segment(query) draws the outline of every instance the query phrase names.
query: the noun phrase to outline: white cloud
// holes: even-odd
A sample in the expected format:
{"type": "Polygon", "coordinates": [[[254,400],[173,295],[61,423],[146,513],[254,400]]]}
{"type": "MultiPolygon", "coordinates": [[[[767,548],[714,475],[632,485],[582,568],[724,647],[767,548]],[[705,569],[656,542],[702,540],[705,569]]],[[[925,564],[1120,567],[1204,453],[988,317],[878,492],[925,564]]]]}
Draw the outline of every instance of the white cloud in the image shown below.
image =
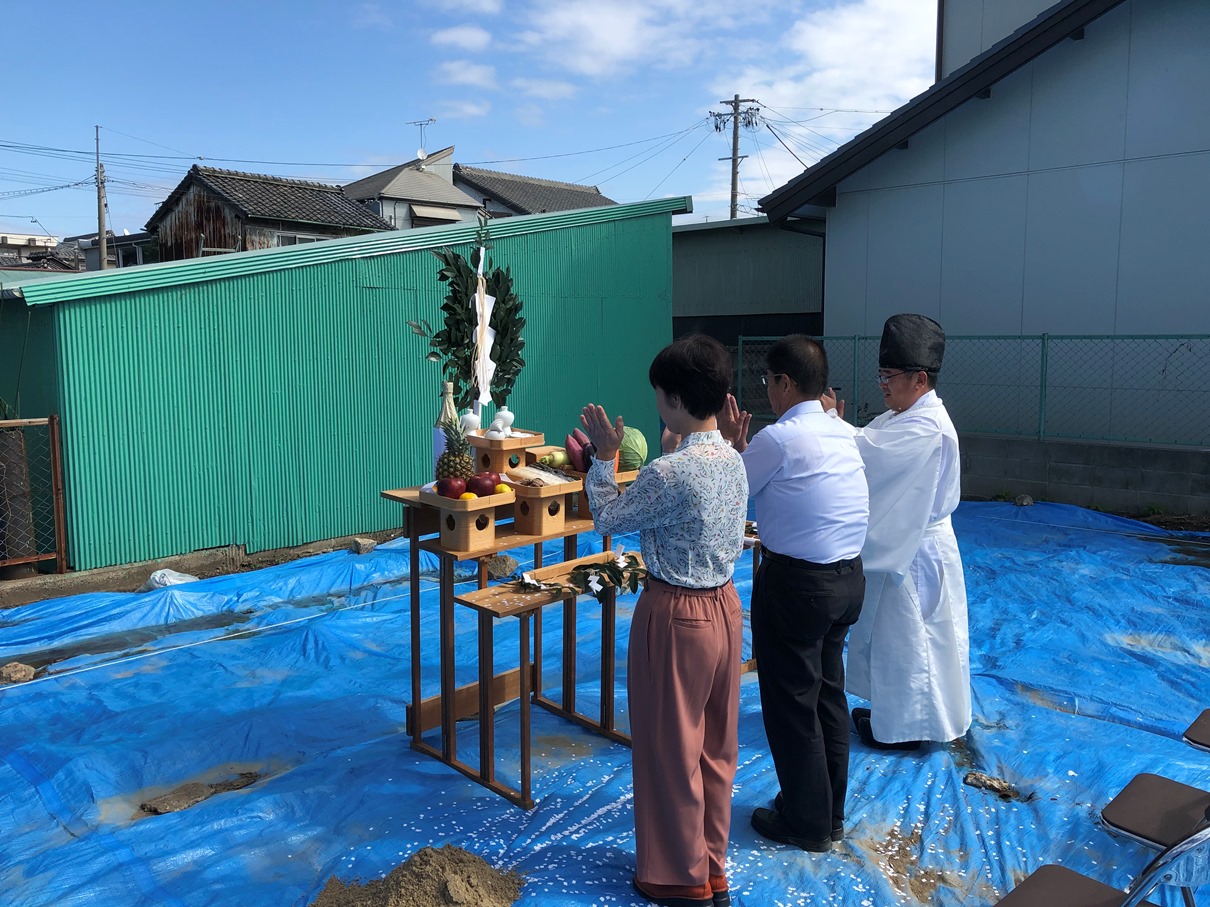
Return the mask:
{"type": "Polygon", "coordinates": [[[451,46],[470,51],[478,51],[487,48],[491,41],[491,34],[486,30],[480,27],[471,25],[460,25],[438,31],[431,36],[431,43],[438,46],[451,46]]]}
{"type": "Polygon", "coordinates": [[[465,85],[488,89],[495,89],[497,85],[495,68],[489,65],[473,63],[465,60],[458,60],[441,63],[436,69],[434,83],[441,84],[465,85]]]}
{"type": "Polygon", "coordinates": [[[705,0],[695,3],[684,0],[653,0],[641,4],[625,0],[537,0],[527,12],[527,26],[517,37],[518,45],[541,55],[543,62],[579,75],[600,78],[629,67],[648,64],[662,67],[677,67],[701,59],[703,48],[709,44],[702,32],[723,29],[729,20],[728,7],[717,0],[705,0]]]}
{"type": "Polygon", "coordinates": [[[514,108],[514,119],[523,126],[530,128],[537,128],[546,125],[545,110],[540,104],[525,104],[514,108]]]}
{"type": "MultiPolygon", "coordinates": [[[[708,88],[716,98],[730,97],[738,90],[742,97],[757,98],[768,121],[805,164],[811,164],[883,117],[884,113],[842,113],[834,110],[892,111],[926,89],[933,81],[936,28],[936,0],[848,0],[813,11],[785,24],[780,42],[737,66],[719,71],[708,88]]],[[[757,195],[767,194],[801,173],[805,167],[764,128],[755,133],[742,132],[741,151],[750,155],[741,165],[742,187],[757,195]]],[[[729,165],[715,172],[707,189],[693,194],[705,202],[729,193],[729,165]]]]}
{"type": "Polygon", "coordinates": [[[487,116],[491,109],[490,103],[485,101],[443,100],[438,102],[440,106],[439,111],[439,119],[479,118],[487,116]]]}
{"type": "Polygon", "coordinates": [[[384,11],[379,3],[361,3],[356,7],[352,22],[353,26],[357,28],[392,28],[394,23],[390,16],[384,11]]]}
{"type": "Polygon", "coordinates": [[[517,78],[510,81],[510,86],[525,95],[546,100],[563,100],[574,96],[578,90],[575,85],[567,81],[524,78],[517,78]]]}
{"type": "Polygon", "coordinates": [[[440,5],[442,11],[459,10],[477,14],[494,15],[501,12],[503,5],[503,0],[444,0],[440,5]]]}

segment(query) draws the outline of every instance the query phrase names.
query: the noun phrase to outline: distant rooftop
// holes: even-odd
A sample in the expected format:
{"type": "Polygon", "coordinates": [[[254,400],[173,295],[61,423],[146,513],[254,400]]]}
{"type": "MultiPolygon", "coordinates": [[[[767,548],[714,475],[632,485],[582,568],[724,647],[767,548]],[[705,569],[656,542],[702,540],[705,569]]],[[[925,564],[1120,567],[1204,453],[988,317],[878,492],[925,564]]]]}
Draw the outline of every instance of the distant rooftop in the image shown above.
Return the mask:
{"type": "Polygon", "coordinates": [[[152,216],[145,227],[152,232],[194,182],[201,184],[234,207],[246,218],[376,230],[391,230],[392,226],[361,204],[347,196],[339,186],[266,175],[211,168],[194,165],[182,181],[152,216]]]}
{"type": "Polygon", "coordinates": [[[541,213],[611,205],[617,202],[604,196],[596,187],[493,171],[455,164],[454,176],[489,197],[522,214],[541,213]]]}

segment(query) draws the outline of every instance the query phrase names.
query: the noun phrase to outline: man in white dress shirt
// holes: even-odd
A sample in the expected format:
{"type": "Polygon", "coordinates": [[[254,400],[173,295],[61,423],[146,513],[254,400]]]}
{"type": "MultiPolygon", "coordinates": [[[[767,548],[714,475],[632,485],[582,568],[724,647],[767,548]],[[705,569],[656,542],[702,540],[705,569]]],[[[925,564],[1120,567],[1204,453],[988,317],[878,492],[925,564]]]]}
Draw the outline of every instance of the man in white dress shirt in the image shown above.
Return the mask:
{"type": "Polygon", "coordinates": [[[870,701],[871,709],[854,709],[853,721],[865,745],[882,749],[918,749],[923,741],[948,741],[964,735],[971,722],[967,605],[962,562],[949,517],[960,501],[960,464],[957,432],[935,389],[944,354],[945,334],[935,321],[919,314],[900,314],[886,320],[880,347],[878,379],[888,410],[854,435],[863,460],[870,493],[869,531],[862,553],[867,584],[863,610],[848,642],[847,691],[870,701]]]}
{"type": "Polygon", "coordinates": [[[742,453],[764,555],[754,579],[751,607],[753,649],[757,663],[764,724],[781,790],[770,808],[756,808],[751,823],[761,836],[811,852],[826,852],[843,837],[849,751],[848,705],[844,690],[843,642],[861,609],[865,585],[860,554],[865,540],[869,504],[863,464],[848,425],[827,415],[820,402],[829,374],[823,345],[804,335],[791,335],[776,342],[767,354],[765,380],[770,404],[778,419],[746,443],[747,413],[740,414],[732,397],[718,420],[721,432],[742,453]]]}

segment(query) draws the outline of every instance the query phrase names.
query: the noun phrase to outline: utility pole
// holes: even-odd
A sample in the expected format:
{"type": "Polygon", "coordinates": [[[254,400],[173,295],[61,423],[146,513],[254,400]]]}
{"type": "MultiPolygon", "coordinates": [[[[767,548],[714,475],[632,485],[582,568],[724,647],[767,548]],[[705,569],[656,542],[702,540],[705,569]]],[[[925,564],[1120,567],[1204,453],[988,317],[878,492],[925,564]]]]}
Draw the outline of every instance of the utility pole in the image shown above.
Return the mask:
{"type": "MultiPolygon", "coordinates": [[[[732,126],[732,152],[730,158],[732,166],[730,202],[730,219],[736,219],[738,209],[738,181],[739,163],[743,156],[739,155],[739,132],[741,116],[745,126],[752,127],[759,122],[759,107],[750,107],[740,111],[740,104],[757,103],[755,99],[741,99],[737,93],[732,100],[723,100],[718,103],[732,107],[730,113],[721,113],[711,112],[711,116],[715,119],[715,130],[721,132],[724,125],[729,118],[732,126]]],[[[720,161],[728,158],[719,158],[720,161]]]]}
{"type": "Polygon", "coordinates": [[[107,242],[105,216],[104,170],[100,158],[100,125],[95,126],[96,134],[96,175],[98,218],[98,233],[97,246],[99,253],[99,269],[104,271],[107,267],[107,242]]]}

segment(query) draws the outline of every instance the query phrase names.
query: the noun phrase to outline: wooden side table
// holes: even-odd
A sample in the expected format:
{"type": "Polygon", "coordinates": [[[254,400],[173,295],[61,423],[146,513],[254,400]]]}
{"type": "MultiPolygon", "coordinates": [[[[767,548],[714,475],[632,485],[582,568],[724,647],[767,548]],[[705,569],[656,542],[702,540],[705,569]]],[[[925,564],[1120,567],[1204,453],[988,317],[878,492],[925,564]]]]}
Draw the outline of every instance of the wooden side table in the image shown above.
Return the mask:
{"type": "MultiPolygon", "coordinates": [[[[497,585],[456,596],[454,602],[477,610],[479,625],[478,681],[479,767],[477,772],[452,756],[447,760],[443,754],[438,758],[514,803],[529,810],[534,804],[531,793],[531,701],[606,738],[629,745],[630,737],[615,728],[614,717],[616,694],[616,589],[602,576],[604,587],[600,594],[602,621],[600,708],[596,718],[579,713],[575,707],[576,666],[575,591],[559,589],[520,591],[508,585],[497,585]],[[493,620],[518,617],[518,643],[521,667],[516,694],[520,702],[520,790],[509,788],[496,778],[494,739],[495,735],[493,686],[503,675],[492,676],[494,661],[493,620]],[[541,611],[544,607],[561,602],[564,607],[564,622],[560,703],[550,700],[543,695],[541,611]],[[531,617],[533,625],[533,659],[530,663],[531,617]]],[[[608,551],[532,571],[537,581],[565,583],[576,566],[610,561],[616,556],[608,551]]]]}
{"type": "MultiPolygon", "coordinates": [[[[454,567],[457,561],[479,559],[478,589],[487,589],[486,558],[501,551],[533,545],[535,572],[542,570],[542,543],[560,538],[564,540],[563,562],[577,558],[577,534],[593,530],[592,521],[574,518],[569,514],[561,530],[543,535],[526,535],[513,524],[498,525],[490,549],[453,549],[442,546],[439,540],[430,536],[438,530],[439,511],[422,501],[419,487],[382,491],[381,497],[404,504],[404,519],[409,541],[409,580],[412,702],[407,709],[407,725],[412,747],[437,759],[522,806],[524,797],[504,786],[481,777],[481,772],[457,760],[456,721],[479,712],[483,720],[482,702],[485,696],[493,706],[520,697],[526,704],[536,686],[526,638],[520,668],[459,688],[455,687],[454,636],[454,567]],[[439,654],[440,694],[425,700],[421,696],[420,631],[420,550],[427,550],[439,556],[439,654]],[[442,730],[440,749],[423,740],[424,733],[438,727],[442,730]]],[[[485,638],[480,620],[480,675],[482,679],[484,645],[491,646],[491,620],[485,622],[489,632],[485,638]]],[[[572,616],[572,663],[574,672],[574,626],[575,600],[564,606],[572,616]]],[[[506,519],[513,513],[511,505],[497,510],[496,519],[506,519]]],[[[540,634],[540,605],[534,619],[535,631],[540,634]]],[[[491,760],[481,760],[481,765],[490,767],[491,760]]],[[[490,676],[492,662],[489,657],[487,671],[490,676]]]]}

